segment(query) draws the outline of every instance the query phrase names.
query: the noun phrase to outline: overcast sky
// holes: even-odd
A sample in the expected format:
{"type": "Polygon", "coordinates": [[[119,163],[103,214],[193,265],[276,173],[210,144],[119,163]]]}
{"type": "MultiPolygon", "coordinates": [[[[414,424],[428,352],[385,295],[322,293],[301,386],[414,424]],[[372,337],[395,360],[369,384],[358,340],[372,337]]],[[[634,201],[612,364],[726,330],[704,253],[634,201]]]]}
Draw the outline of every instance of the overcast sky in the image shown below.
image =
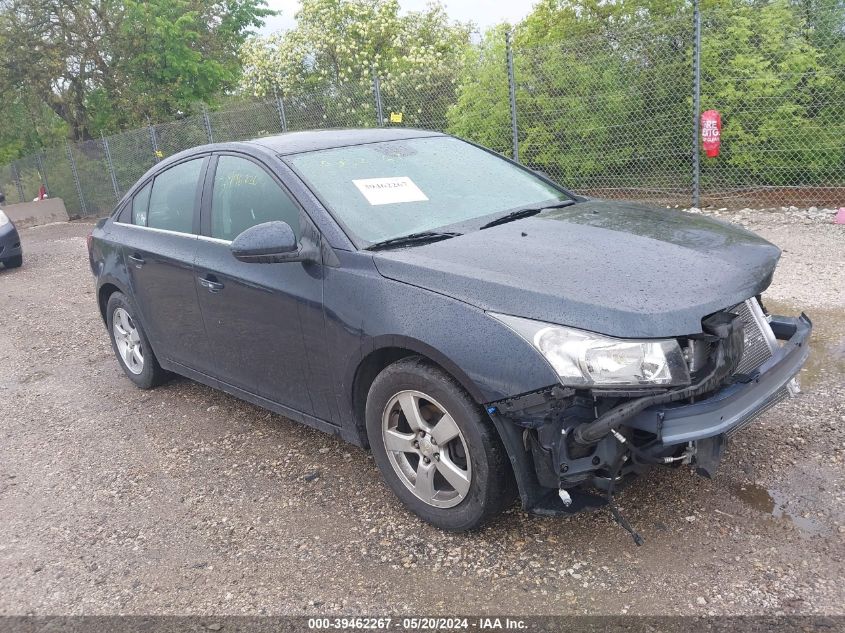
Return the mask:
{"type": "MultiPolygon", "coordinates": [[[[507,21],[513,24],[525,17],[531,10],[534,0],[445,0],[443,2],[450,17],[463,22],[471,21],[478,25],[482,31],[488,27],[503,21],[507,21]]],[[[281,14],[267,19],[265,26],[260,32],[266,34],[290,28],[294,25],[294,15],[298,9],[299,0],[267,0],[268,8],[281,12],[281,14]]],[[[416,11],[424,9],[429,0],[399,0],[402,11],[416,11]]]]}

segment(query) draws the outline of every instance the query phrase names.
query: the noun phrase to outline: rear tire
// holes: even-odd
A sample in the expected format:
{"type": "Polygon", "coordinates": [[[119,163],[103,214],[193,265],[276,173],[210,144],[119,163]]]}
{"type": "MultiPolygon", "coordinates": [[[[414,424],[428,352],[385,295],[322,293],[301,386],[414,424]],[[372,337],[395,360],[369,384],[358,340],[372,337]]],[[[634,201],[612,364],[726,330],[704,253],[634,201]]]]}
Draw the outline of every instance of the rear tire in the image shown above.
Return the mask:
{"type": "Polygon", "coordinates": [[[169,374],[161,368],[154,354],[141,324],[137,317],[137,311],[129,298],[121,292],[115,292],[109,296],[106,312],[108,330],[114,352],[125,374],[140,389],[150,389],[163,383],[169,374]]]}
{"type": "Polygon", "coordinates": [[[18,268],[22,266],[23,260],[22,254],[17,256],[12,257],[2,261],[5,267],[10,269],[14,268],[18,268]]]}
{"type": "Polygon", "coordinates": [[[375,461],[385,481],[406,507],[426,521],[444,530],[463,531],[477,528],[501,512],[514,500],[513,473],[503,445],[487,415],[452,377],[421,357],[415,356],[402,359],[384,369],[373,382],[366,402],[366,423],[368,438],[375,461]]]}

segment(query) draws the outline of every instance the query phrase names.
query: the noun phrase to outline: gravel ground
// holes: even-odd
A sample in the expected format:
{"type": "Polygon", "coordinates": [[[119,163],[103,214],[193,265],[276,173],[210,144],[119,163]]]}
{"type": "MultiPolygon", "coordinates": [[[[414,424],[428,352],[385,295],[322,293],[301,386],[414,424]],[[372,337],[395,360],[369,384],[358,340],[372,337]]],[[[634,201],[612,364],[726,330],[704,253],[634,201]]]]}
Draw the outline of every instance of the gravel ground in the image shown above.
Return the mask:
{"type": "Polygon", "coordinates": [[[777,310],[793,314],[805,309],[815,321],[814,353],[803,375],[804,394],[775,408],[734,439],[716,480],[705,481],[680,468],[634,482],[618,498],[625,515],[647,540],[639,549],[604,511],[562,519],[533,519],[515,507],[498,521],[475,534],[449,535],[423,524],[403,509],[381,482],[368,453],[182,378],[152,392],[137,391],[120,371],[96,309],[85,246],[89,225],[77,222],[23,230],[24,268],[0,271],[0,614],[325,614],[329,613],[712,614],[843,614],[845,559],[845,227],[831,224],[831,217],[774,209],[760,214],[711,212],[749,226],[784,249],[783,259],[768,298],[777,310]]]}

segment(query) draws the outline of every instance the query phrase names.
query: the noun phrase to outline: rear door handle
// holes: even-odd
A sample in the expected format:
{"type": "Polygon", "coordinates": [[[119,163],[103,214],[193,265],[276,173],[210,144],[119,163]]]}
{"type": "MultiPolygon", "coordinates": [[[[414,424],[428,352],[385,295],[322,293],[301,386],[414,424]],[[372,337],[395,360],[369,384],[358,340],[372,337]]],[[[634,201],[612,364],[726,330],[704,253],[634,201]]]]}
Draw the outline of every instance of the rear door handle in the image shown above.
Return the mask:
{"type": "Polygon", "coordinates": [[[224,288],[224,284],[215,280],[216,279],[207,277],[203,278],[199,278],[200,285],[208,289],[212,293],[216,293],[224,288]]]}
{"type": "Polygon", "coordinates": [[[141,268],[145,263],[144,258],[137,254],[128,255],[128,259],[135,264],[136,268],[141,268]]]}

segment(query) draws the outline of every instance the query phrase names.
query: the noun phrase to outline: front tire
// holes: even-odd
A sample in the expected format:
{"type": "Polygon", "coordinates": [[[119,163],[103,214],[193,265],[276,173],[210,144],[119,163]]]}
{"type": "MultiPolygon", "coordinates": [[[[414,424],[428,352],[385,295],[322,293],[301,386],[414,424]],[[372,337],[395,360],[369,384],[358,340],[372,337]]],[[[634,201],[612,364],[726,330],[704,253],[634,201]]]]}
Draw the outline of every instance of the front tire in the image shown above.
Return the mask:
{"type": "Polygon", "coordinates": [[[22,267],[23,259],[22,255],[18,255],[7,259],[3,261],[4,266],[9,269],[22,267]]]}
{"type": "Polygon", "coordinates": [[[378,375],[370,388],[366,405],[366,423],[368,437],[375,461],[385,481],[406,507],[426,521],[444,530],[464,531],[476,528],[500,513],[514,498],[512,471],[503,446],[488,417],[456,381],[440,369],[420,357],[407,357],[389,366],[378,375]]]}
{"type": "Polygon", "coordinates": [[[142,389],[150,389],[166,381],[167,374],[160,366],[152,350],[146,335],[137,317],[137,311],[128,297],[121,292],[114,292],[109,298],[106,311],[108,329],[113,349],[124,372],[135,385],[142,389]]]}

